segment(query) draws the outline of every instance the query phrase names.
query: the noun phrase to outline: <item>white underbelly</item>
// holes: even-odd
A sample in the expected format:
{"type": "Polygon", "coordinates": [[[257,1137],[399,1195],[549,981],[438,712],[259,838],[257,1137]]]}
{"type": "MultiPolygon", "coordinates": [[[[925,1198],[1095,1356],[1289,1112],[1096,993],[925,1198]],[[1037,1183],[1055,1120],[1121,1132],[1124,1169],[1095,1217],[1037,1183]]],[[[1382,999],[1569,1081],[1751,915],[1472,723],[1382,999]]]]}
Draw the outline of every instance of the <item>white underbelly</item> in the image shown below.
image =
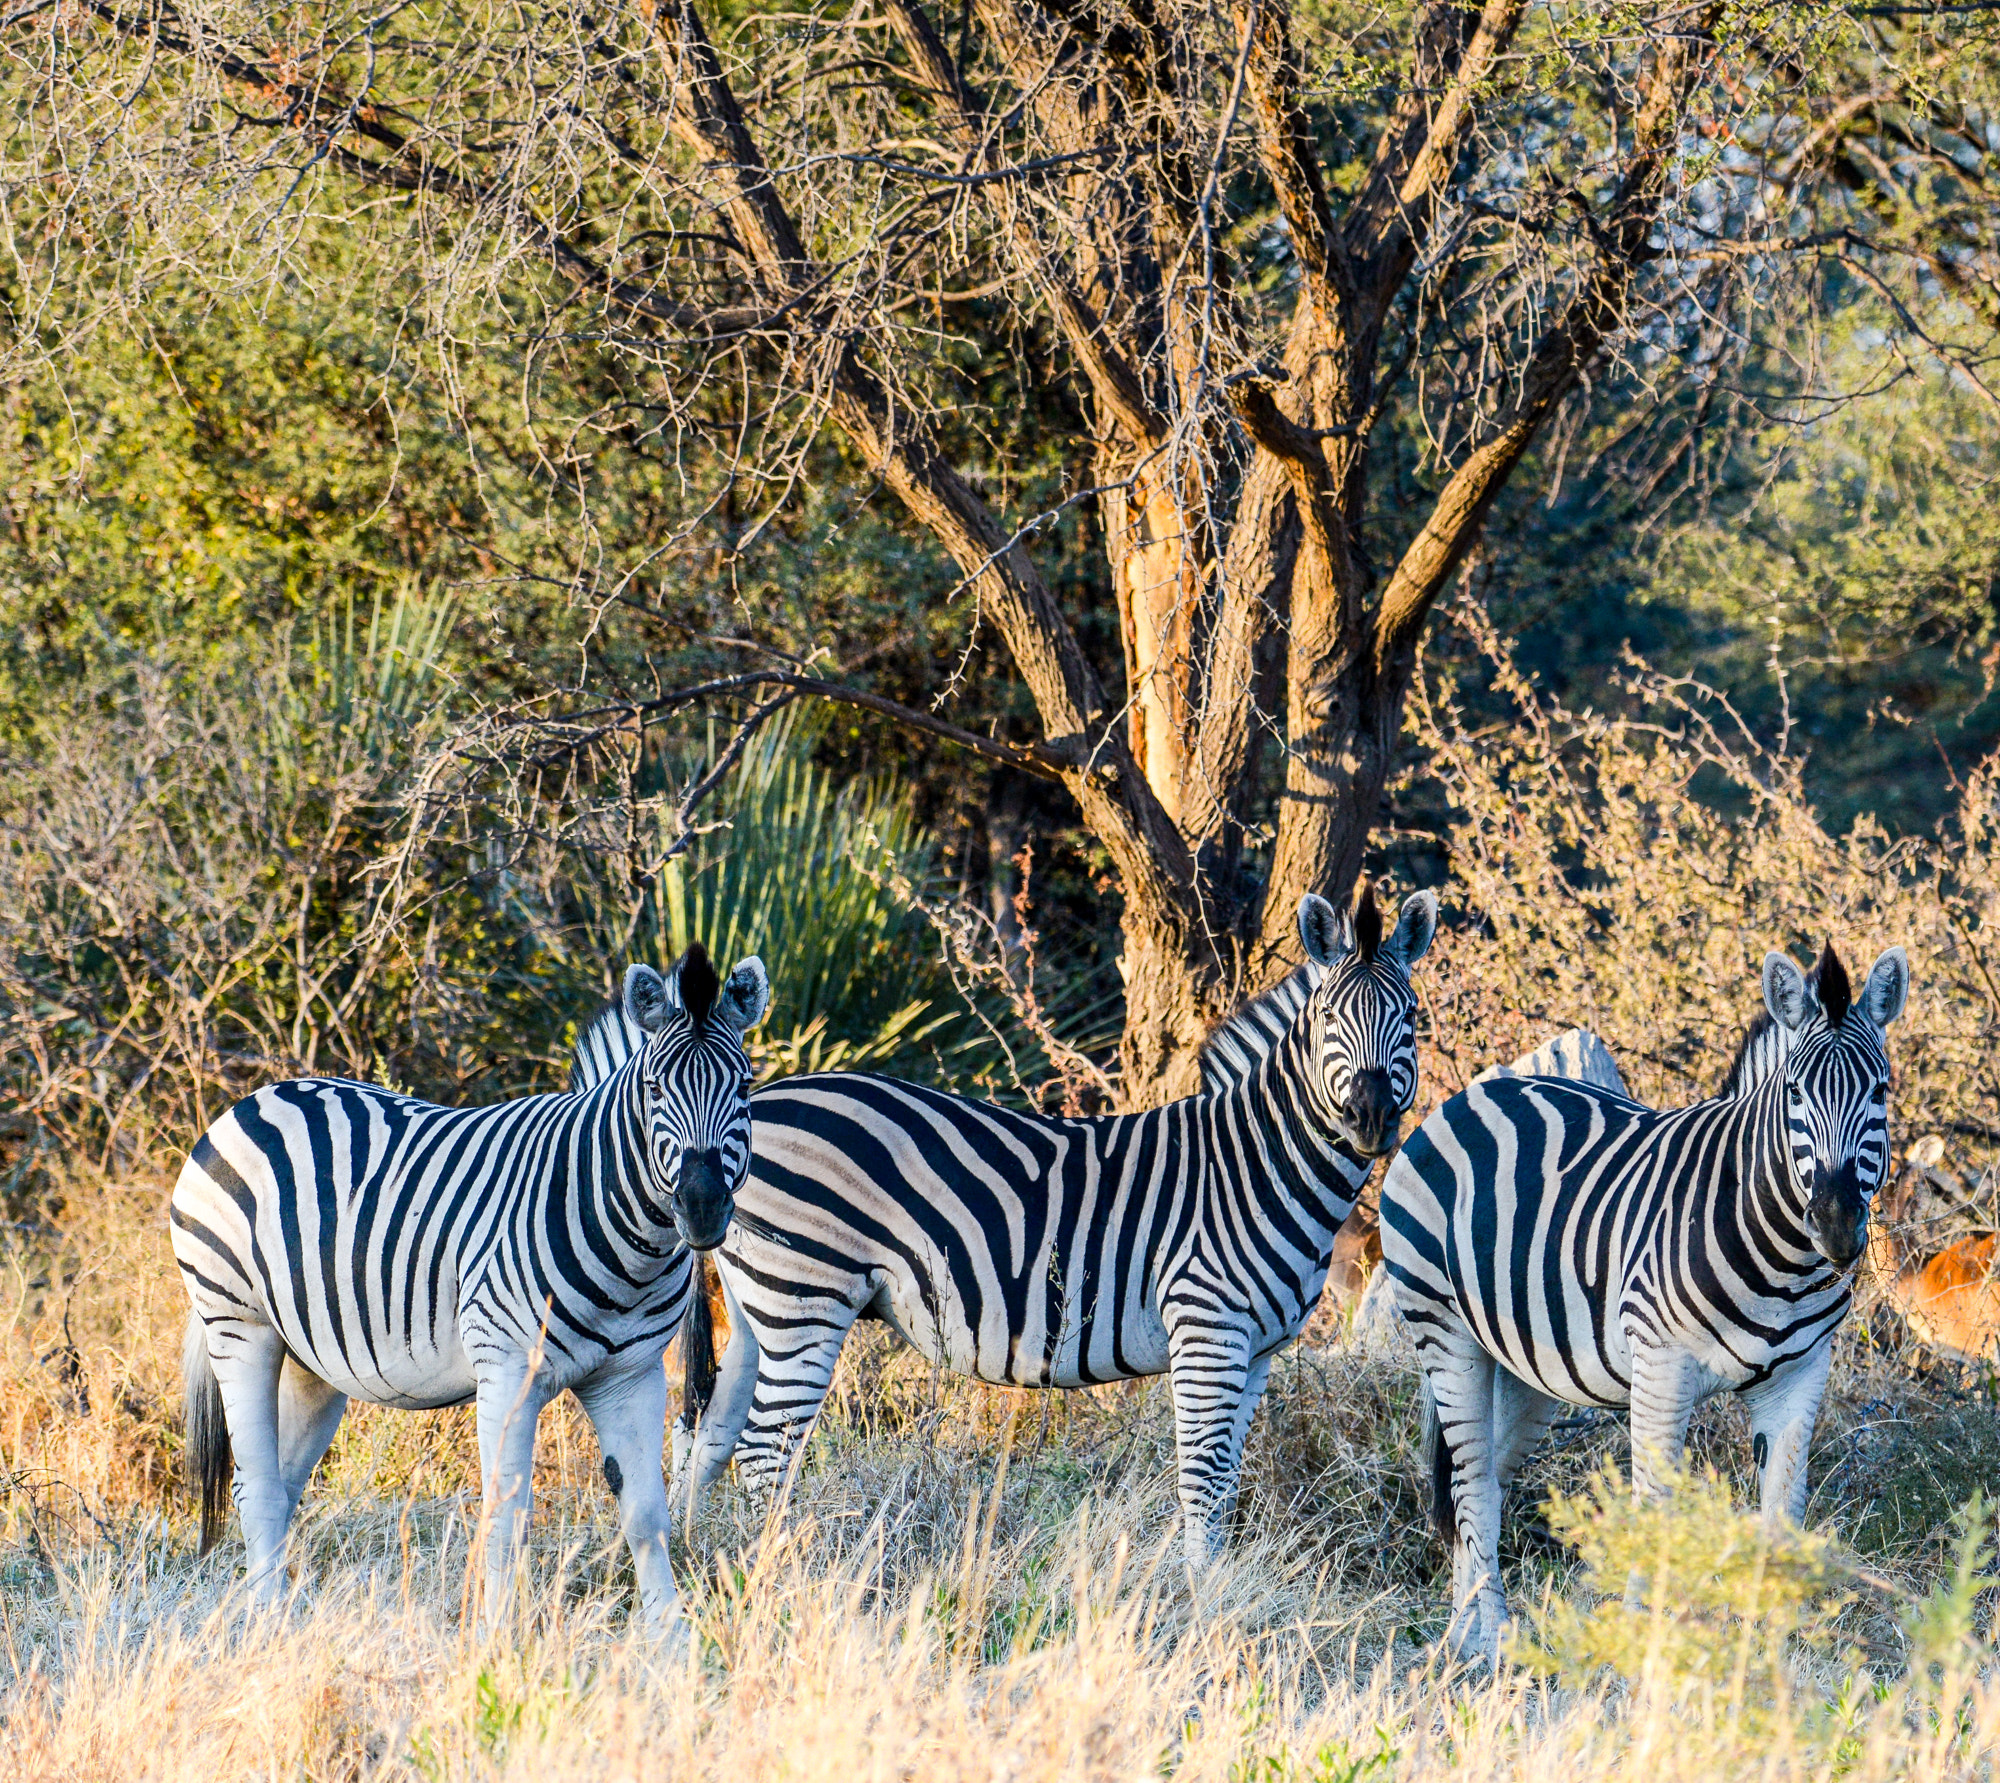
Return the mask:
{"type": "Polygon", "coordinates": [[[303,1351],[299,1345],[288,1345],[302,1365],[351,1399],[405,1409],[429,1409],[461,1403],[473,1397],[476,1385],[469,1357],[454,1330],[444,1342],[435,1346],[422,1340],[396,1345],[380,1343],[372,1357],[360,1353],[361,1345],[350,1344],[346,1359],[303,1351]]]}

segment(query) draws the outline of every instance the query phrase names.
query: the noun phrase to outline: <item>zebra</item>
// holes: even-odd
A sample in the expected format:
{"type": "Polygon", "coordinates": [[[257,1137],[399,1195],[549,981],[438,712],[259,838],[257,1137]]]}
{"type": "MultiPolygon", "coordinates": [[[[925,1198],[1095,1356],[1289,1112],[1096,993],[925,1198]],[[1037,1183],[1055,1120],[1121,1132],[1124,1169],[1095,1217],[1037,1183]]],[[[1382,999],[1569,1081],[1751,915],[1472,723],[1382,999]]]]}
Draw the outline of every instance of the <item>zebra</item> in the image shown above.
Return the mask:
{"type": "Polygon", "coordinates": [[[1764,1077],[1687,1108],[1657,1112],[1607,1088],[1538,1078],[1504,1078],[1470,1086],[1430,1114],[1387,1170],[1381,1201],[1384,1260],[1399,1314],[1416,1347],[1434,1417],[1431,1444],[1434,1516],[1454,1555],[1451,1646],[1463,1656],[1493,1657],[1506,1608],[1497,1573],[1499,1514],[1504,1489],[1563,1403],[1631,1408],[1633,1487],[1643,1499],[1665,1490],[1697,1402],[1732,1389],[1749,1405],[1765,1520],[1798,1519],[1804,1508],[1806,1451],[1866,1236],[1870,1202],[1888,1166],[1886,1027],[1902,1013],[1910,986],[1906,953],[1892,946],[1874,964],[1857,999],[1829,942],[1811,979],[1782,953],[1767,954],[1761,976],[1767,1014],[1789,1037],[1764,1077]]]}
{"type": "Polygon", "coordinates": [[[643,1620],[656,1633],[674,1624],[679,1603],[665,1548],[670,1519],[662,1468],[667,1391],[662,1357],[690,1298],[691,1256],[723,1240],[750,1154],[749,1063],[740,1036],[763,1015],[770,991],[762,961],[746,957],[723,983],[698,943],[665,975],[636,963],[624,975],[621,1009],[640,1043],[585,1091],[451,1110],[376,1086],[315,1077],[272,1084],[237,1103],[196,1141],[171,1198],[171,1243],[192,1303],[183,1354],[189,1458],[200,1498],[202,1554],[216,1544],[231,1460],[253,1594],[268,1604],[282,1593],[288,1527],[308,1478],[331,1442],[349,1398],[417,1411],[473,1401],[487,1516],[485,1617],[498,1616],[529,1516],[534,1437],[542,1407],[568,1388],[590,1416],[633,1561],[643,1620]]]}
{"type": "MultiPolygon", "coordinates": [[[[1336,1234],[1377,1158],[1392,1146],[1418,1087],[1411,972],[1432,942],[1438,910],[1433,892],[1412,894],[1389,935],[1369,887],[1350,914],[1308,894],[1296,918],[1308,964],[1275,993],[1290,1009],[1281,1039],[1238,1078],[1228,1073],[1237,1031],[1226,1030],[1205,1092],[1143,1113],[1079,1119],[1018,1112],[871,1075],[798,1076],[757,1090],[754,1152],[735,1227],[716,1258],[732,1333],[705,1410],[701,1314],[689,1321],[687,1372],[699,1427],[676,1435],[676,1489],[693,1505],[733,1455],[753,1500],[769,1503],[818,1414],[845,1334],[859,1317],[884,1321],[931,1362],[997,1384],[1059,1389],[1167,1373],[1171,1377],[1185,1550],[1194,1566],[1206,1565],[1234,1502],[1244,1442],[1277,1349],[1295,1335],[1320,1295],[1336,1234]]],[[[1256,1005],[1237,1021],[1260,1025],[1266,1012],[1256,1005]]]]}

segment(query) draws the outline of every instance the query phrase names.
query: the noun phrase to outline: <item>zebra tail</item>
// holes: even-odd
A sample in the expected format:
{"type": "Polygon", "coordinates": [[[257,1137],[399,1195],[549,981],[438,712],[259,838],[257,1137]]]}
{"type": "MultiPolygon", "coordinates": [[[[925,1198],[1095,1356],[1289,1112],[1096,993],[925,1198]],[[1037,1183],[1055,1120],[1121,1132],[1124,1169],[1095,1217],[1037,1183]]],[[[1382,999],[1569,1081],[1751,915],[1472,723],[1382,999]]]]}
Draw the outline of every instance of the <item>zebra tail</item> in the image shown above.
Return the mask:
{"type": "Polygon", "coordinates": [[[232,1467],[232,1451],[221,1394],[208,1353],[206,1328],[199,1314],[191,1312],[184,1339],[183,1354],[185,1451],[188,1483],[198,1498],[200,1510],[199,1555],[206,1555],[220,1538],[225,1518],[232,1467]]]}
{"type": "Polygon", "coordinates": [[[682,1426],[691,1433],[696,1431],[714,1396],[717,1378],[713,1314],[710,1297],[716,1284],[712,1263],[706,1253],[696,1252],[693,1257],[692,1299],[682,1327],[683,1387],[682,1426]]]}
{"type": "Polygon", "coordinates": [[[1455,1545],[1457,1533],[1456,1508],[1452,1485],[1452,1458],[1428,1379],[1424,1378],[1420,1386],[1421,1409],[1420,1448],[1427,1453],[1430,1474],[1428,1502],[1429,1519],[1434,1530],[1448,1548],[1455,1545]]]}

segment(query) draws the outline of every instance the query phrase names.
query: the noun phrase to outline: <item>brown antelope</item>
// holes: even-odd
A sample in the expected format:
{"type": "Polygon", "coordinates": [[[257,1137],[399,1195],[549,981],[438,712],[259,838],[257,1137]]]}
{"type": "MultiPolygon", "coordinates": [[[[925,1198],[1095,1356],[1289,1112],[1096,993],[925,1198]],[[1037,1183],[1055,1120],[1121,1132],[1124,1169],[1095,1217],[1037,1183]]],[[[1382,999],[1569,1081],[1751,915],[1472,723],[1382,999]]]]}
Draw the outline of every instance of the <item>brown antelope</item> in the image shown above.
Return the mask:
{"type": "Polygon", "coordinates": [[[1996,1274],[1996,1236],[1992,1233],[1956,1240],[1934,1255],[1908,1262],[1893,1276],[1888,1296],[1914,1335],[1935,1350],[1966,1362],[2000,1362],[2000,1274],[1996,1274]]]}
{"type": "Polygon", "coordinates": [[[2000,1362],[2000,1241],[1992,1231],[1964,1232],[1963,1220],[1981,1217],[1981,1210],[1968,1203],[1963,1185],[1939,1169],[1945,1148],[1939,1136],[1925,1136],[1909,1148],[1902,1176],[1882,1211],[1905,1228],[1959,1221],[1959,1232],[1929,1241],[1883,1234],[1880,1267],[1889,1280],[1886,1296],[1914,1336],[1937,1352],[1963,1362],[2000,1362]]]}

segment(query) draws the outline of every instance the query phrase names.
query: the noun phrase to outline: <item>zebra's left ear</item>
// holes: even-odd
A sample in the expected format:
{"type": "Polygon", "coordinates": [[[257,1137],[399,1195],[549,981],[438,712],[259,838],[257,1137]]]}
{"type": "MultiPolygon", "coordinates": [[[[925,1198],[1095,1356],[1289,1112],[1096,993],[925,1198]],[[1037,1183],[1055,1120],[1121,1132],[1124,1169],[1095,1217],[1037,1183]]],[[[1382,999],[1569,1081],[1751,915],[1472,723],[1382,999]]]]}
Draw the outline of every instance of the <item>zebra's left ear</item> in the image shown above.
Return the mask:
{"type": "Polygon", "coordinates": [[[715,1004],[715,1010],[730,1027],[740,1034],[760,1021],[768,1008],[770,989],[766,971],[760,957],[752,955],[739,962],[725,982],[715,1004]]]}
{"type": "Polygon", "coordinates": [[[1425,890],[1413,894],[1404,900],[1396,927],[1384,945],[1383,951],[1396,961],[1407,975],[1428,950],[1434,938],[1438,909],[1436,892],[1425,890]]]}
{"type": "Polygon", "coordinates": [[[1353,950],[1355,943],[1353,927],[1350,918],[1322,897],[1309,893],[1301,899],[1297,919],[1299,932],[1307,957],[1322,970],[1332,967],[1353,950]]]}
{"type": "Polygon", "coordinates": [[[1906,1004],[1909,987],[1909,969],[1906,952],[1902,946],[1894,946],[1884,951],[1871,968],[1861,993],[1860,1006],[1877,1028],[1884,1028],[1899,1017],[1906,1004]]]}

